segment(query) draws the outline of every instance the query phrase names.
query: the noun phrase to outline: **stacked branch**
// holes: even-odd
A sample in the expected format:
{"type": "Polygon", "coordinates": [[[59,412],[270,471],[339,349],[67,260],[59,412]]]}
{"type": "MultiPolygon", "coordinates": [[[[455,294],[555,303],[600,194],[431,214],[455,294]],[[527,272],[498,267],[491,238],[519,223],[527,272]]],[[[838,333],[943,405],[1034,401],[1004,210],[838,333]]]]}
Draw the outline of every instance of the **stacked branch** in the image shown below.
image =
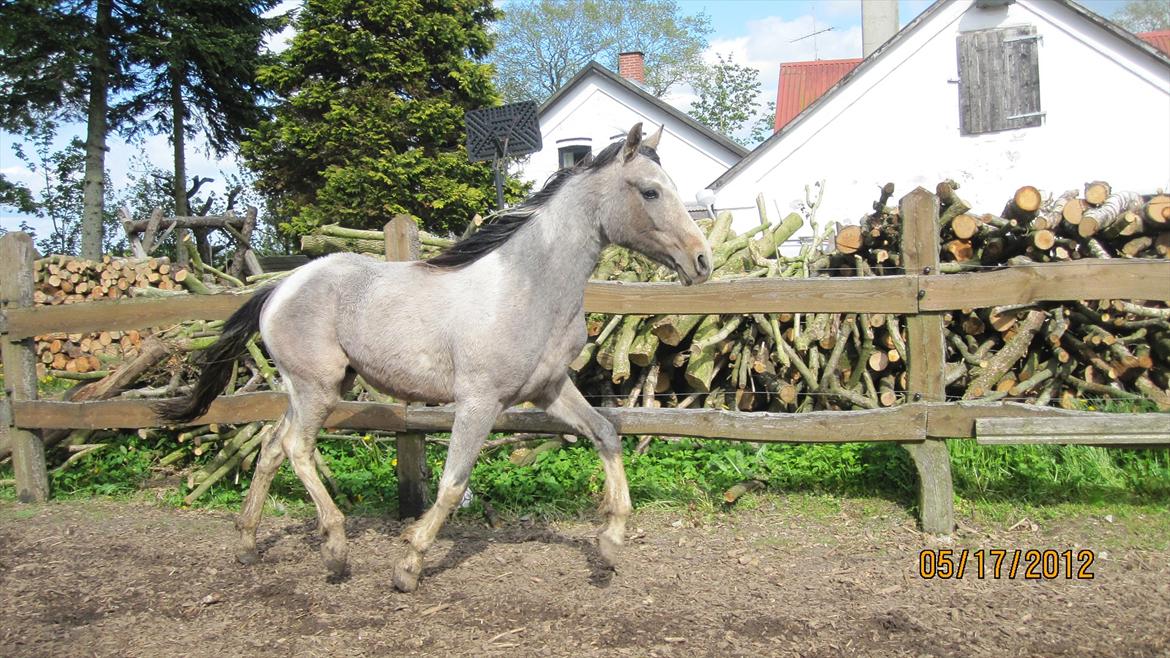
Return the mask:
{"type": "MultiPolygon", "coordinates": [[[[383,231],[377,231],[347,228],[334,224],[316,227],[311,233],[301,236],[300,251],[308,256],[315,257],[340,252],[362,253],[380,257],[384,257],[386,247],[383,231]]],[[[421,257],[425,259],[435,255],[452,244],[455,240],[436,236],[420,230],[421,257]]]]}

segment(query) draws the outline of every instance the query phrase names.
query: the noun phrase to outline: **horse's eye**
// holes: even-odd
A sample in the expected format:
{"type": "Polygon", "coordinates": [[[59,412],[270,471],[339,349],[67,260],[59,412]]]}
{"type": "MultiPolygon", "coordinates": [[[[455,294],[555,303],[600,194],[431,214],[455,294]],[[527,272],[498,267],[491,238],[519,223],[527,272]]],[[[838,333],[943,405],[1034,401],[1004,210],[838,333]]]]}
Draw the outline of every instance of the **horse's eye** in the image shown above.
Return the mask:
{"type": "Polygon", "coordinates": [[[651,190],[645,190],[641,192],[644,199],[651,200],[657,199],[659,196],[658,190],[649,189],[651,190]]]}

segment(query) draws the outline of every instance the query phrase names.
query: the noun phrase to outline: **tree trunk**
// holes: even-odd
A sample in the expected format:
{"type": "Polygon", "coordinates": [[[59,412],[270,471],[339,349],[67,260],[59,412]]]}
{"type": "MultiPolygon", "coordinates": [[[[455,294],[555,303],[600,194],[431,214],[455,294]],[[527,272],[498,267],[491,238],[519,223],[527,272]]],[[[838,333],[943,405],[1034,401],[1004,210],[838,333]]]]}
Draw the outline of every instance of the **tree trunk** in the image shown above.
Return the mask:
{"type": "Polygon", "coordinates": [[[87,129],[85,168],[83,183],[83,206],[81,236],[81,257],[90,260],[101,259],[103,236],[104,187],[104,165],[106,146],[108,99],[108,83],[110,63],[110,49],[112,13],[112,0],[98,0],[96,12],[93,61],[91,67],[87,129]]]}
{"type": "MultiPolygon", "coordinates": [[[[172,136],[174,169],[172,182],[175,216],[186,216],[190,214],[187,202],[185,180],[185,106],[182,98],[181,87],[183,63],[173,62],[170,68],[171,86],[172,136]]],[[[177,262],[180,267],[187,267],[188,259],[185,249],[177,249],[177,262]]],[[[175,238],[180,244],[186,231],[185,229],[177,229],[175,238]]]]}

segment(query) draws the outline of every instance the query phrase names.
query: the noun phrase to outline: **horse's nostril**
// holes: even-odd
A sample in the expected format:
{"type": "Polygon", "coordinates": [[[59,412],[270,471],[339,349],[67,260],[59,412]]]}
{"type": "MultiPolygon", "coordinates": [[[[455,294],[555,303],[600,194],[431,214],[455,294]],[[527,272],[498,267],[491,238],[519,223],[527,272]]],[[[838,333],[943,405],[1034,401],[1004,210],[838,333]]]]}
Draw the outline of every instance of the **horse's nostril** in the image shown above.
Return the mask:
{"type": "Polygon", "coordinates": [[[709,265],[705,254],[699,254],[697,257],[697,270],[699,274],[705,274],[709,272],[709,265]]]}

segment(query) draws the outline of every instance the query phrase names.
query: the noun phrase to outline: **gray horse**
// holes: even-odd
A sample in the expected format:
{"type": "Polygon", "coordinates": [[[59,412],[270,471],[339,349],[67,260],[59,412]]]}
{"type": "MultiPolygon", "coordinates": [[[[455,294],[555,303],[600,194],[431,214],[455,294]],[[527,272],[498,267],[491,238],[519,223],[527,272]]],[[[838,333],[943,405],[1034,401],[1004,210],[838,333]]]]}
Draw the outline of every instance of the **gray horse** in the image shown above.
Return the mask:
{"type": "Polygon", "coordinates": [[[189,422],[205,413],[230,376],[231,365],[257,327],[286,387],[290,404],[270,438],[266,437],[237,527],[240,533],[239,561],[250,565],[258,560],[255,535],[270,482],[286,455],[315,503],[324,540],[321,550],[327,568],[338,576],[346,572],[347,550],[343,516],[318,477],[313,460],[317,432],[356,374],[385,394],[409,401],[456,404],[450,445],[434,506],[404,532],[406,555],[394,566],[393,583],[400,591],[414,591],[422,570],[423,558],[451,510],[462,500],[475,460],[500,411],[511,405],[530,400],[595,443],[604,465],[606,526],[598,538],[600,554],[611,567],[616,561],[631,508],[619,437],[611,424],[589,404],[568,377],[567,366],[587,341],[583,318],[584,287],[604,246],[610,242],[634,249],[675,270],[684,284],[702,283],[710,276],[712,259],[708,244],[686,211],[655,150],[663,130],[643,140],[641,123],[590,161],[557,173],[542,190],[520,205],[503,212],[476,233],[429,261],[384,263],[358,255],[340,254],[314,261],[276,285],[260,290],[226,322],[223,336],[205,354],[203,372],[191,396],[160,404],[159,414],[171,422],[189,422]]]}

